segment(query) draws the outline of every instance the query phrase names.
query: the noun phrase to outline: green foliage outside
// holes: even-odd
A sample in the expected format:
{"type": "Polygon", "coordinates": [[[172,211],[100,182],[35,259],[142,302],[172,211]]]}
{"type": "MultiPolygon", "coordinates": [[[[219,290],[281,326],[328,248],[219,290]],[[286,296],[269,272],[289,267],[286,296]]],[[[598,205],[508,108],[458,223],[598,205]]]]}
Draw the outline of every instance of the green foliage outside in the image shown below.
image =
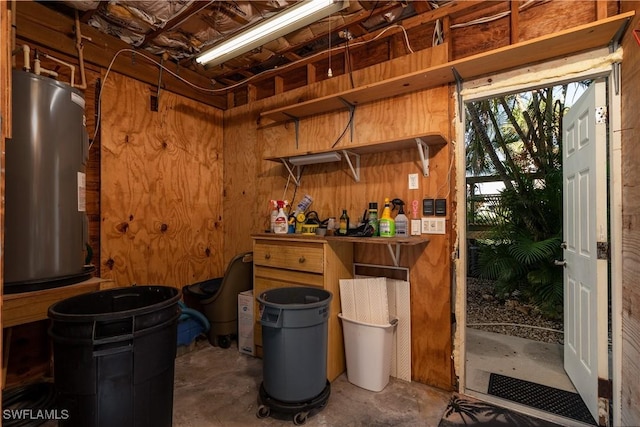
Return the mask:
{"type": "Polygon", "coordinates": [[[478,241],[479,253],[476,273],[479,277],[495,281],[497,294],[504,296],[518,292],[540,308],[542,312],[550,317],[562,316],[563,298],[563,268],[555,265],[554,261],[562,258],[562,199],[561,126],[568,86],[564,85],[467,103],[466,150],[468,176],[493,175],[505,185],[500,194],[499,209],[494,209],[494,225],[484,239],[478,241]]]}

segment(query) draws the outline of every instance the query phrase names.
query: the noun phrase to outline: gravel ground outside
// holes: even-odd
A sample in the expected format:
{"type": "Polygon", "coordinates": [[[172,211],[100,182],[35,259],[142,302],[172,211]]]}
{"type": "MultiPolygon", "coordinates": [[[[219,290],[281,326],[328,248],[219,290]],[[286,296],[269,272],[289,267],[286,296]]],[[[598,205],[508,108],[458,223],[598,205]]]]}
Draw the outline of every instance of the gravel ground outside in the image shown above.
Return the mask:
{"type": "Polygon", "coordinates": [[[535,340],[543,342],[563,344],[563,322],[548,319],[542,316],[539,310],[534,306],[523,303],[514,297],[501,300],[495,297],[492,282],[484,280],[468,277],[467,282],[467,326],[476,329],[535,340]]]}

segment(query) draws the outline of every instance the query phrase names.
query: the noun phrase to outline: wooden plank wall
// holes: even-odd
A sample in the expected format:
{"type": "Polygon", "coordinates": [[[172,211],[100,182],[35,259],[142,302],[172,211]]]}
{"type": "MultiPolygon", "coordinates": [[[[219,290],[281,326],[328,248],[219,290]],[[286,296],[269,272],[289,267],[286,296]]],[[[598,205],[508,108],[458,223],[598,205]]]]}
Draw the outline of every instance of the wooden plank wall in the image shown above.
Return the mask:
{"type": "Polygon", "coordinates": [[[622,425],[640,425],[640,384],[637,380],[640,376],[640,302],[640,288],[638,281],[640,274],[640,188],[637,184],[640,180],[640,172],[638,166],[640,162],[640,117],[637,112],[640,100],[640,44],[634,40],[632,30],[640,30],[640,1],[623,2],[623,11],[636,10],[636,15],[623,41],[624,58],[621,71],[622,80],[621,85],[622,118],[621,129],[622,147],[623,187],[622,191],[623,217],[622,243],[623,247],[622,334],[622,425]]]}
{"type": "MultiPolygon", "coordinates": [[[[343,208],[347,209],[352,221],[358,221],[370,201],[377,201],[381,212],[385,197],[398,197],[409,203],[427,196],[454,199],[449,172],[452,159],[451,144],[432,150],[429,177],[420,177],[420,190],[408,190],[408,173],[420,173],[418,149],[396,150],[361,157],[361,181],[356,184],[345,162],[306,166],[303,172],[301,186],[296,190],[282,164],[261,160],[266,157],[296,150],[294,126],[290,123],[260,128],[256,120],[261,111],[351,88],[346,75],[236,108],[225,112],[225,218],[225,253],[229,256],[252,247],[250,234],[263,231],[269,227],[269,199],[288,199],[295,205],[307,193],[315,199],[310,209],[316,211],[320,218],[339,217],[343,208]]],[[[400,265],[411,267],[412,325],[412,367],[414,380],[446,389],[452,389],[450,307],[451,243],[449,235],[433,236],[429,245],[403,250],[400,265]]],[[[441,87],[429,90],[376,102],[357,107],[354,120],[354,140],[363,143],[429,132],[438,132],[450,141],[449,87],[441,87]]],[[[357,86],[447,61],[448,49],[446,45],[355,72],[352,76],[357,86]]],[[[348,112],[337,112],[301,120],[298,152],[331,147],[348,123],[348,112]]],[[[356,262],[392,265],[387,247],[356,244],[356,262]]],[[[348,133],[335,147],[349,147],[348,133]]]]}
{"type": "Polygon", "coordinates": [[[222,111],[165,91],[160,94],[158,112],[150,111],[150,96],[156,94],[156,89],[112,72],[105,81],[102,94],[101,203],[102,220],[101,235],[101,277],[115,280],[118,286],[137,284],[159,284],[179,287],[221,275],[224,267],[222,249],[223,225],[222,216],[222,111]]]}

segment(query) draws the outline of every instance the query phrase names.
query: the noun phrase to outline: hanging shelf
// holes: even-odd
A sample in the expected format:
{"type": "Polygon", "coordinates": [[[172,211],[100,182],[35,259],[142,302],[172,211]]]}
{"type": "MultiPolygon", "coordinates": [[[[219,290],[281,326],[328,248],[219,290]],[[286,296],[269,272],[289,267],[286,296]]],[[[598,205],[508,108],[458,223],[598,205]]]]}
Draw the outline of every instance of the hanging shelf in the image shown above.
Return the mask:
{"type": "Polygon", "coordinates": [[[413,92],[459,82],[497,73],[524,66],[585,51],[604,47],[616,44],[636,12],[631,11],[518,43],[481,53],[392,78],[333,94],[262,112],[260,116],[260,122],[263,126],[295,120],[339,110],[350,109],[358,105],[413,92]]]}
{"type": "Polygon", "coordinates": [[[294,154],[287,156],[268,157],[264,160],[279,162],[283,164],[296,185],[300,185],[301,167],[305,165],[345,160],[349,167],[355,181],[360,182],[360,155],[417,148],[419,161],[421,166],[423,176],[429,176],[429,147],[445,145],[446,141],[441,134],[423,134],[407,137],[394,139],[368,144],[350,144],[344,147],[294,154]]]}

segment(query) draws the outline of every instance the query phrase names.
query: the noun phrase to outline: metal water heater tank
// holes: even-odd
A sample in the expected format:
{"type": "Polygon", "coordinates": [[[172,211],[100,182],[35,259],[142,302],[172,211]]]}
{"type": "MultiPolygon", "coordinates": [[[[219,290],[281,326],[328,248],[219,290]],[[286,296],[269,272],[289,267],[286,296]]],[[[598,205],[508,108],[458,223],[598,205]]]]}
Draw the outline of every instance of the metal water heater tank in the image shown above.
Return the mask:
{"type": "Polygon", "coordinates": [[[84,97],[80,91],[53,79],[18,70],[13,70],[12,98],[13,118],[12,139],[6,141],[6,176],[4,272],[4,292],[11,293],[35,290],[79,282],[89,277],[84,261],[86,244],[88,240],[85,195],[85,167],[88,156],[88,138],[85,126],[84,97]]]}

